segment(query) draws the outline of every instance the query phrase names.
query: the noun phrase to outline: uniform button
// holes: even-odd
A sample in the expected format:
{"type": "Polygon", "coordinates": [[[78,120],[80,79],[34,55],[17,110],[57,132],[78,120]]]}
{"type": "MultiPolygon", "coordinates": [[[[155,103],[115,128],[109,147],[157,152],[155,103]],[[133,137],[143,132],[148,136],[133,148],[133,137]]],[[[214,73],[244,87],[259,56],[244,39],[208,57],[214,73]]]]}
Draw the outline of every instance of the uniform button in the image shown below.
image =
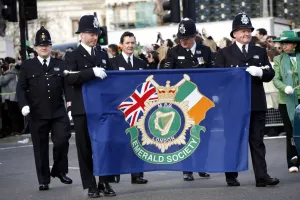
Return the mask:
{"type": "Polygon", "coordinates": [[[50,96],[49,99],[51,98],[50,96]]]}
{"type": "Polygon", "coordinates": [[[245,64],[248,65],[248,63],[245,64]]]}
{"type": "Polygon", "coordinates": [[[31,76],[34,77],[36,75],[31,76]]]}
{"type": "Polygon", "coordinates": [[[47,72],[46,74],[48,74],[47,72]]]}
{"type": "Polygon", "coordinates": [[[50,90],[47,91],[50,92],[50,90]]]}
{"type": "Polygon", "coordinates": [[[50,86],[50,84],[47,85],[50,86]]]}
{"type": "Polygon", "coordinates": [[[46,79],[49,80],[49,78],[46,79]]]}

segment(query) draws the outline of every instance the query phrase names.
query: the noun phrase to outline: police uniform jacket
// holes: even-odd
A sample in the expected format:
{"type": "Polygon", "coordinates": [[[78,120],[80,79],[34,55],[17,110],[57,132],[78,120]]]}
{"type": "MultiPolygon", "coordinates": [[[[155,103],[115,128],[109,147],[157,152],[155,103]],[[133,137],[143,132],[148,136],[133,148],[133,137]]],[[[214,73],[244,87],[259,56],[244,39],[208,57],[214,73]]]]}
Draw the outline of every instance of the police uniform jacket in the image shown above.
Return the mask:
{"type": "Polygon", "coordinates": [[[30,117],[37,119],[49,119],[61,117],[66,115],[66,111],[65,102],[63,96],[68,96],[67,94],[70,90],[66,83],[65,76],[64,78],[63,71],[65,70],[65,66],[63,61],[54,58],[50,58],[50,62],[48,66],[44,68],[42,64],[37,57],[23,62],[21,66],[17,87],[17,96],[19,105],[21,109],[27,105],[30,107],[30,117]]]}
{"type": "Polygon", "coordinates": [[[251,111],[267,111],[265,92],[263,86],[263,82],[268,82],[272,80],[275,74],[274,70],[269,62],[266,50],[263,48],[249,44],[248,49],[247,56],[245,57],[235,42],[234,44],[219,50],[216,57],[215,66],[218,67],[235,67],[237,66],[242,67],[255,66],[260,67],[269,66],[268,68],[264,68],[262,77],[256,77],[250,76],[252,77],[251,102],[251,111]]]}
{"type": "Polygon", "coordinates": [[[135,70],[146,69],[147,67],[147,63],[141,59],[137,58],[138,57],[133,56],[133,59],[132,68],[124,58],[122,54],[120,54],[113,58],[111,58],[111,64],[113,69],[116,70],[120,70],[120,68],[125,68],[122,70],[135,70]]]}
{"type": "Polygon", "coordinates": [[[174,47],[169,49],[166,58],[165,63],[163,68],[166,69],[170,69],[191,68],[209,68],[213,66],[212,59],[211,51],[209,47],[197,43],[195,52],[193,56],[190,55],[192,54],[188,52],[187,49],[183,48],[180,44],[174,47]]]}
{"type": "Polygon", "coordinates": [[[95,55],[96,56],[92,57],[81,44],[76,49],[71,52],[68,52],[65,56],[66,67],[68,71],[77,72],[77,73],[67,75],[67,83],[73,88],[71,94],[70,101],[71,99],[71,111],[72,115],[84,115],[85,111],[83,99],[82,94],[82,85],[87,82],[96,78],[95,73],[94,75],[93,67],[101,67],[107,70],[111,70],[111,68],[108,57],[107,53],[103,51],[99,48],[95,48],[95,55]]]}

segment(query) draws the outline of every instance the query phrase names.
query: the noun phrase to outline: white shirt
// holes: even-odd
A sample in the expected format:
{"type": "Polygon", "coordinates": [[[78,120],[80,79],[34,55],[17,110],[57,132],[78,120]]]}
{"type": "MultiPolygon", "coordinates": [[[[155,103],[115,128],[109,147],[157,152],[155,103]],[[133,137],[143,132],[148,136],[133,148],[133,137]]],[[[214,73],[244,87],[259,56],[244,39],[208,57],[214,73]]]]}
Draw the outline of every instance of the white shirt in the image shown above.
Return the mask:
{"type": "MultiPolygon", "coordinates": [[[[236,41],[237,46],[238,46],[242,53],[243,53],[242,48],[243,44],[240,43],[236,41]]],[[[245,47],[246,52],[248,53],[248,50],[249,44],[246,44],[245,47]]]]}
{"type": "MultiPolygon", "coordinates": [[[[43,66],[44,63],[44,58],[43,58],[39,56],[37,57],[39,61],[40,61],[43,66]]],[[[50,55],[47,59],[46,57],[46,65],[49,66],[50,60],[50,55]]]]}
{"type": "Polygon", "coordinates": [[[132,54],[129,56],[123,52],[122,51],[122,55],[126,62],[128,63],[128,57],[130,57],[130,59],[132,67],[133,67],[133,54],[132,54]]]}
{"type": "Polygon", "coordinates": [[[196,47],[196,41],[193,46],[190,50],[193,55],[195,55],[196,47]]]}
{"type": "Polygon", "coordinates": [[[81,43],[82,47],[91,55],[91,53],[92,47],[90,47],[83,43],[81,43]]]}

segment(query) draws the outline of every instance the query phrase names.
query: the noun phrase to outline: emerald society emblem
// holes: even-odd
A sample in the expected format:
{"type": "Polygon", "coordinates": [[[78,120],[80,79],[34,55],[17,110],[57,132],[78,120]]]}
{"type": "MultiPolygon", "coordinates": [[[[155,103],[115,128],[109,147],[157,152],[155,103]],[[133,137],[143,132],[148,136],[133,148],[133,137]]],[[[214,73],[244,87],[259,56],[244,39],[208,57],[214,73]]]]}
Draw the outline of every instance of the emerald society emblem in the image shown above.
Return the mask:
{"type": "Polygon", "coordinates": [[[205,117],[207,111],[214,106],[213,102],[199,92],[197,85],[190,81],[190,77],[187,75],[175,85],[171,85],[171,81],[167,80],[165,86],[161,86],[154,80],[152,75],[147,78],[145,82],[138,86],[133,94],[122,102],[118,108],[125,114],[125,119],[131,127],[126,130],[127,135],[129,132],[131,139],[131,145],[134,152],[138,157],[146,162],[154,164],[173,164],[181,161],[189,157],[196,150],[200,143],[200,132],[207,129],[199,124],[205,117]]]}

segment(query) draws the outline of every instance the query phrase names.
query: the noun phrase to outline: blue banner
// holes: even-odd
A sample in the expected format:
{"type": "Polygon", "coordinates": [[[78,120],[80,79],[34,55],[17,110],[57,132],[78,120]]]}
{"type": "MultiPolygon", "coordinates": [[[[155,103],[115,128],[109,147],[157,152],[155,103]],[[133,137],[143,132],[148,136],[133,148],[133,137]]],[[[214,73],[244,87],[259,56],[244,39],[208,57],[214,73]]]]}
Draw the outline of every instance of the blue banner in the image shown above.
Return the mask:
{"type": "Polygon", "coordinates": [[[248,141],[250,114],[251,77],[243,68],[226,69],[153,70],[133,71],[107,71],[108,76],[103,80],[94,80],[83,86],[83,95],[93,153],[94,171],[95,176],[132,173],[163,170],[168,171],[217,172],[235,172],[248,170],[248,141]]]}

